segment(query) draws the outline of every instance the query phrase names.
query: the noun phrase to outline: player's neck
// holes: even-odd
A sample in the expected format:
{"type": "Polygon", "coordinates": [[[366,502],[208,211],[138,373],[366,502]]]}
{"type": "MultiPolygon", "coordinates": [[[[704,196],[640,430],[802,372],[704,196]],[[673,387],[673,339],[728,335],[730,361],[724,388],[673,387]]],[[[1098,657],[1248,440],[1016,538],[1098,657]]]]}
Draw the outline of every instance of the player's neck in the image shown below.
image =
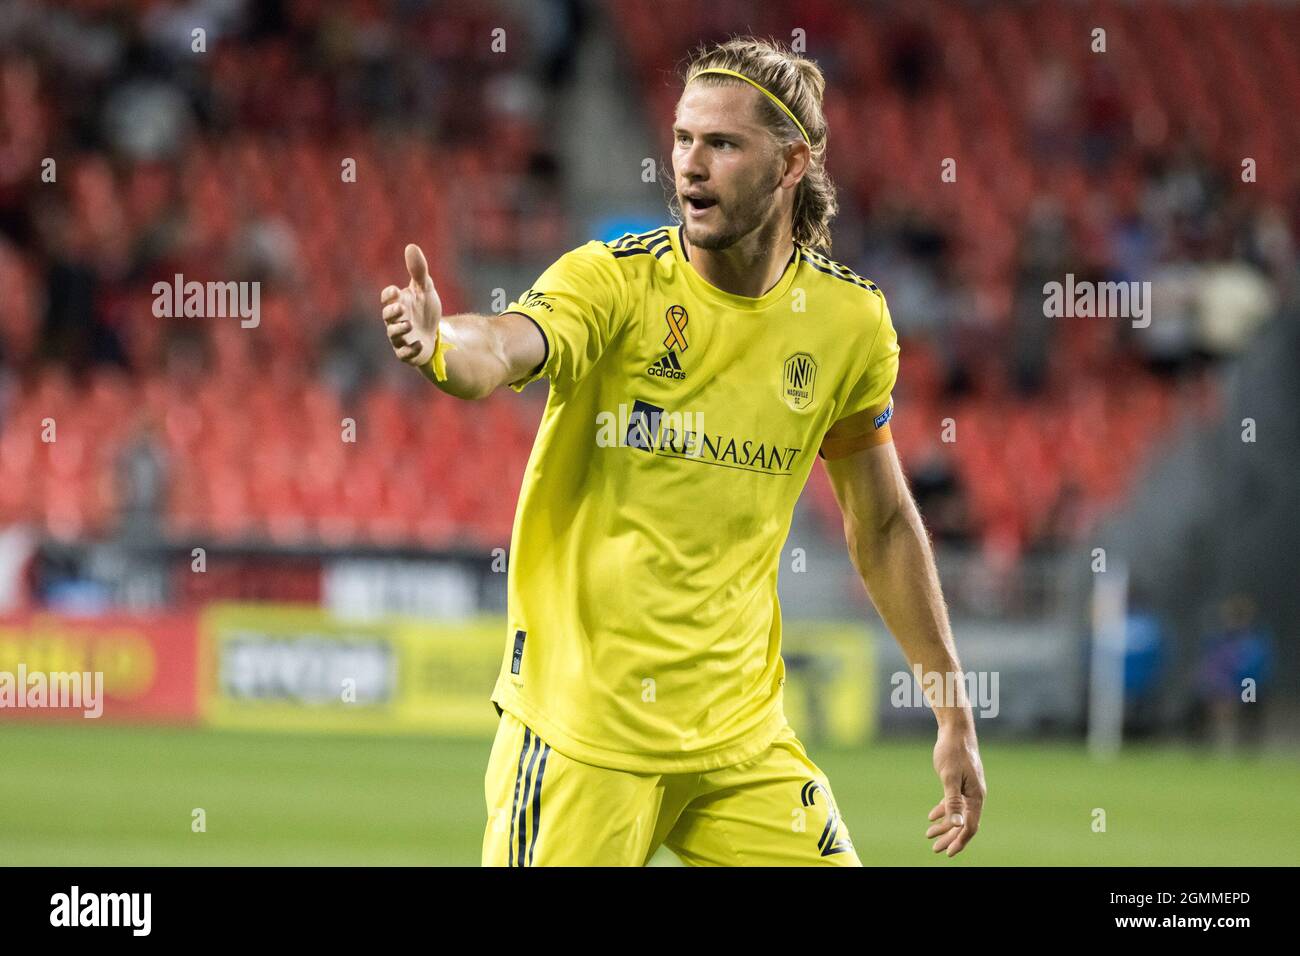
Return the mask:
{"type": "Polygon", "coordinates": [[[776,231],[759,229],[726,249],[710,250],[691,245],[683,230],[682,239],[687,251],[689,265],[709,284],[727,293],[752,298],[759,298],[774,287],[780,281],[794,251],[794,244],[788,230],[776,231]]]}

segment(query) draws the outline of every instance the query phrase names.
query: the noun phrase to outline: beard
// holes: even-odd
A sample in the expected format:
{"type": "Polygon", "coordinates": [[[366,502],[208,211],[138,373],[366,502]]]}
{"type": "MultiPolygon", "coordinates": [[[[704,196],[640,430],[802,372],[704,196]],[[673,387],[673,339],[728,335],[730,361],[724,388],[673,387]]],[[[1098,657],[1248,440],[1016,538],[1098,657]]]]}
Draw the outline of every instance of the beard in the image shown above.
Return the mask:
{"type": "MultiPolygon", "coordinates": [[[[762,192],[757,183],[754,189],[742,191],[742,195],[749,197],[746,201],[724,204],[720,199],[715,206],[715,222],[708,224],[693,222],[686,216],[682,216],[686,237],[692,246],[708,250],[723,250],[729,248],[760,227],[770,218],[774,202],[771,196],[762,192]]],[[[684,208],[689,208],[678,196],[678,202],[684,208]]]]}

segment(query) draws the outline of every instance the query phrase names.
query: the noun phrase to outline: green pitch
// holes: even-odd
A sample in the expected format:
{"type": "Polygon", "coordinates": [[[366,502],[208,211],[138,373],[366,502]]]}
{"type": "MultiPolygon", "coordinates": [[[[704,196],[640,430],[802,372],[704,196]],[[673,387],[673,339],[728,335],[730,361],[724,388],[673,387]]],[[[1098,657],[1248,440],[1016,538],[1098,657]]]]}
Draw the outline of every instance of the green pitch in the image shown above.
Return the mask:
{"type": "MultiPolygon", "coordinates": [[[[482,785],[489,740],[349,738],[88,726],[0,726],[0,865],[477,865],[485,813],[482,785]],[[204,811],[206,832],[192,832],[195,809],[204,811]]],[[[1226,759],[1170,749],[1132,750],[1111,764],[1094,763],[1077,747],[985,743],[983,753],[991,793],[979,837],[954,861],[933,855],[924,836],[927,812],[940,795],[930,764],[929,743],[882,743],[860,753],[809,747],[828,776],[864,863],[899,865],[1294,865],[1300,848],[1300,832],[1289,823],[1300,786],[1300,761],[1289,755],[1226,759]],[[1105,832],[1093,832],[1094,809],[1105,810],[1105,832]]]]}

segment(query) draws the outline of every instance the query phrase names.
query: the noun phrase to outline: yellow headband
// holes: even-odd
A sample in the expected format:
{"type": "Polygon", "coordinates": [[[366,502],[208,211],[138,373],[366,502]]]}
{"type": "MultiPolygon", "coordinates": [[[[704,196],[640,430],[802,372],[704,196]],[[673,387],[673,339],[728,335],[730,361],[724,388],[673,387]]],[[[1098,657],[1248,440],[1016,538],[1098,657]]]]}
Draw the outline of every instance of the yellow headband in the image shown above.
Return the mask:
{"type": "Polygon", "coordinates": [[[692,80],[706,74],[718,74],[730,76],[742,80],[761,92],[787,116],[795,124],[806,143],[811,146],[810,138],[806,130],[790,109],[779,98],[764,87],[748,77],[738,72],[724,68],[706,68],[698,72],[691,77],[692,80]]]}

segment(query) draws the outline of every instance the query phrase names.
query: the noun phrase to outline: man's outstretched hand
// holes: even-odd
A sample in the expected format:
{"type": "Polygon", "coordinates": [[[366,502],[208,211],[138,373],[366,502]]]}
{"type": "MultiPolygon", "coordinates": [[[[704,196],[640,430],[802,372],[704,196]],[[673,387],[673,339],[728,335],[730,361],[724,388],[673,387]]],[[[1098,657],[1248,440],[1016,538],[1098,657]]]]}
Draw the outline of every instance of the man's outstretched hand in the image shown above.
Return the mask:
{"type": "Polygon", "coordinates": [[[939,837],[932,848],[936,853],[946,850],[949,858],[959,853],[976,834],[987,789],[974,733],[945,727],[940,729],[934,752],[934,767],[944,787],[944,799],[929,812],[928,820],[937,822],[926,830],[926,838],[939,837]]]}
{"type": "Polygon", "coordinates": [[[433,356],[438,326],[442,313],[441,303],[430,276],[426,258],[418,245],[408,244],[405,249],[405,259],[410,281],[406,288],[389,285],[381,292],[382,316],[386,323],[388,336],[398,358],[405,363],[418,367],[427,363],[433,356]]]}

